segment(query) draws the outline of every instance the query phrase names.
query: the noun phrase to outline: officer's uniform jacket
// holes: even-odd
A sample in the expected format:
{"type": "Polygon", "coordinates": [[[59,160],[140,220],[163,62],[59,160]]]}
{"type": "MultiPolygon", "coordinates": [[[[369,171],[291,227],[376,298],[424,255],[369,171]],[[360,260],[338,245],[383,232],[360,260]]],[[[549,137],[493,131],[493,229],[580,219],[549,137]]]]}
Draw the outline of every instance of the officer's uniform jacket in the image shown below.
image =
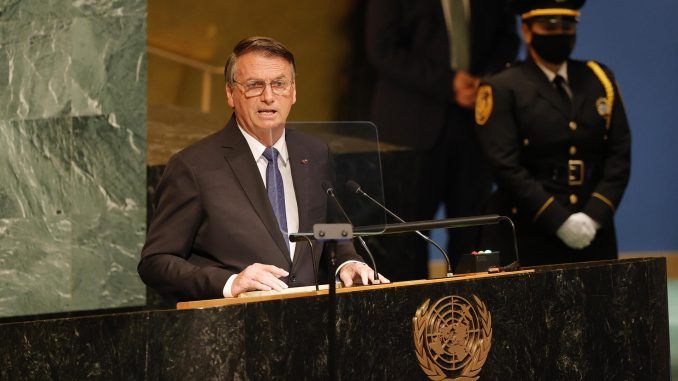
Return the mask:
{"type": "Polygon", "coordinates": [[[630,176],[630,134],[623,104],[611,72],[597,63],[572,60],[568,61],[568,84],[572,94],[571,107],[533,60],[527,60],[484,81],[479,90],[476,111],[476,128],[483,150],[489,159],[494,170],[498,189],[490,206],[491,211],[511,216],[517,224],[522,263],[526,265],[615,258],[617,249],[613,223],[613,216],[621,200],[630,176]],[[570,215],[582,211],[602,226],[591,246],[584,250],[571,250],[554,234],[570,215]]]}

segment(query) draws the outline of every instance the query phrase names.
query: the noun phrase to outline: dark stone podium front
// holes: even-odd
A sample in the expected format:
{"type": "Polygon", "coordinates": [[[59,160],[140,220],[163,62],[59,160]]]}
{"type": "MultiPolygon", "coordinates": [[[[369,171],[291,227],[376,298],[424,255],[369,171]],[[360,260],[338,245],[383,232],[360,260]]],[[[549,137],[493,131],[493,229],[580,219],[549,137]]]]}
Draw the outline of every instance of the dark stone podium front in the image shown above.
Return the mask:
{"type": "MultiPolygon", "coordinates": [[[[670,374],[665,259],[650,258],[599,262],[535,268],[535,272],[461,277],[450,280],[419,281],[342,290],[338,297],[337,326],[339,349],[337,361],[340,380],[427,380],[415,353],[412,318],[425,300],[434,301],[452,295],[472,300],[474,295],[483,302],[491,316],[491,347],[479,375],[481,380],[669,380],[670,374]]],[[[278,295],[247,299],[207,301],[197,305],[234,304],[202,309],[148,311],[9,323],[0,324],[0,380],[48,379],[193,380],[321,380],[327,378],[327,295],[313,291],[292,297],[278,295]]]]}

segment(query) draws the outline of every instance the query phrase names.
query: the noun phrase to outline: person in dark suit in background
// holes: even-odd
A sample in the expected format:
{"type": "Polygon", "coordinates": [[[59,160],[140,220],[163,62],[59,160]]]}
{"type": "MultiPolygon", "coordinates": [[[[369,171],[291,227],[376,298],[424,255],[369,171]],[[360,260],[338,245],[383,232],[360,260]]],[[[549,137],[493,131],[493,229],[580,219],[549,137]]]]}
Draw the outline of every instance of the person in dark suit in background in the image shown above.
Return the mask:
{"type": "MultiPolygon", "coordinates": [[[[313,224],[326,221],[327,197],[320,184],[332,179],[330,152],[326,144],[310,136],[285,128],[287,116],[296,99],[294,56],[281,43],[266,37],[253,37],[239,41],[225,67],[227,100],[235,112],[226,127],[176,154],[171,158],[157,187],[157,206],[141,255],[138,271],[143,281],[163,295],[183,300],[230,297],[252,290],[276,290],[314,284],[314,267],[318,267],[323,244],[315,244],[315,264],[308,244],[289,243],[288,232],[311,231],[313,224]]],[[[358,281],[367,284],[374,279],[374,273],[355,252],[351,244],[337,245],[338,275],[347,287],[358,281]]]]}
{"type": "MultiPolygon", "coordinates": [[[[629,181],[631,138],[624,107],[612,71],[597,62],[568,59],[575,45],[577,19],[584,0],[522,0],[512,2],[516,12],[521,15],[523,37],[528,46],[527,60],[485,81],[480,87],[476,104],[477,133],[496,174],[499,188],[492,198],[490,211],[510,216],[516,222],[520,260],[523,265],[541,265],[617,258],[617,248],[613,217],[629,181]]],[[[509,243],[487,230],[486,242],[509,243]]]]}
{"type": "MultiPolygon", "coordinates": [[[[377,125],[380,140],[406,149],[383,153],[384,196],[388,206],[408,221],[432,219],[440,203],[444,202],[447,217],[454,217],[480,214],[491,191],[491,177],[473,132],[473,107],[480,76],[498,71],[516,58],[519,41],[514,17],[503,0],[371,0],[368,6],[366,22],[366,43],[368,58],[379,76],[372,102],[371,120],[377,125]]],[[[426,244],[416,236],[386,236],[373,244],[381,266],[391,278],[399,280],[427,278],[426,244]]],[[[450,246],[454,258],[473,249],[477,239],[477,230],[465,229],[451,233],[450,246]]]]}

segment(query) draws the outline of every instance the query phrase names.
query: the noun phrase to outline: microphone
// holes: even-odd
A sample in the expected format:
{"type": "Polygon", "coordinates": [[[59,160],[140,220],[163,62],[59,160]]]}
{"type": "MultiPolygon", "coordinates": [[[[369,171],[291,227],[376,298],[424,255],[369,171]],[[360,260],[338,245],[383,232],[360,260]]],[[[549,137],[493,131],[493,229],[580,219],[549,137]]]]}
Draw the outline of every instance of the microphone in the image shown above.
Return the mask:
{"type": "MultiPolygon", "coordinates": [[[[336,196],[335,191],[332,185],[329,181],[326,180],[321,183],[323,189],[330,198],[332,198],[335,204],[340,212],[348,223],[353,224],[336,196]]],[[[375,278],[372,284],[380,284],[379,274],[377,268],[376,262],[372,254],[363,238],[359,236],[355,236],[361,245],[368,255],[373,266],[375,274],[375,278]]]]}
{"type": "MultiPolygon", "coordinates": [[[[348,180],[345,185],[347,190],[352,193],[362,196],[366,198],[378,206],[386,212],[391,216],[400,222],[405,223],[405,221],[378,201],[362,190],[359,184],[352,180],[348,180]]],[[[439,245],[434,241],[427,236],[422,233],[418,230],[414,232],[427,242],[434,246],[442,253],[445,258],[447,262],[447,277],[452,277],[453,275],[451,266],[451,262],[449,256],[445,250],[439,245]]]]}

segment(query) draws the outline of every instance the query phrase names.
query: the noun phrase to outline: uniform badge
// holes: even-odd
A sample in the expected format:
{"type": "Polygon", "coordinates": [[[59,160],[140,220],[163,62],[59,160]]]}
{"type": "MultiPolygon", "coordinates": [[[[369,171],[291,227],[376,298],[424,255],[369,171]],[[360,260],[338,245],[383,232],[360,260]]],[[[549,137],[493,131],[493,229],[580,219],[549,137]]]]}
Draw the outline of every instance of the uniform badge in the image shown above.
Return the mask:
{"type": "Polygon", "coordinates": [[[478,90],[476,101],[475,112],[475,119],[477,124],[481,126],[485,124],[489,118],[492,112],[493,106],[493,102],[492,87],[488,85],[482,85],[478,90]]]}
{"type": "Polygon", "coordinates": [[[476,381],[491,349],[492,333],[491,315],[486,306],[477,296],[473,295],[473,302],[459,296],[450,296],[444,297],[433,303],[428,299],[417,309],[413,322],[413,331],[416,357],[423,371],[432,381],[476,381]]]}
{"type": "Polygon", "coordinates": [[[608,101],[606,97],[601,97],[597,99],[596,103],[596,107],[598,114],[602,117],[606,117],[609,115],[610,111],[608,101]]]}

